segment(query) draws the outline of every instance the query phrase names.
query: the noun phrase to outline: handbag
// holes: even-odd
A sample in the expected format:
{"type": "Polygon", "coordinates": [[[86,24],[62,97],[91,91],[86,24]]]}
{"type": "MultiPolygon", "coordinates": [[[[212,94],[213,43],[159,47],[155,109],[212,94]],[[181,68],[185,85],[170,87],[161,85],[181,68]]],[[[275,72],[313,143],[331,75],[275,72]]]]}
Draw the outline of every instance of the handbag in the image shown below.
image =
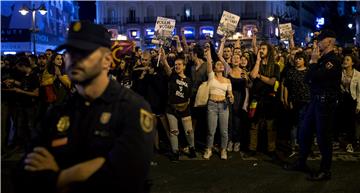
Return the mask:
{"type": "Polygon", "coordinates": [[[48,85],[44,86],[45,97],[45,101],[48,103],[52,103],[56,101],[57,100],[57,96],[55,92],[54,85],[52,84],[50,85],[48,85]]]}
{"type": "Polygon", "coordinates": [[[203,82],[199,87],[196,95],[194,106],[195,107],[197,107],[206,106],[209,98],[209,86],[208,81],[203,82]]]}

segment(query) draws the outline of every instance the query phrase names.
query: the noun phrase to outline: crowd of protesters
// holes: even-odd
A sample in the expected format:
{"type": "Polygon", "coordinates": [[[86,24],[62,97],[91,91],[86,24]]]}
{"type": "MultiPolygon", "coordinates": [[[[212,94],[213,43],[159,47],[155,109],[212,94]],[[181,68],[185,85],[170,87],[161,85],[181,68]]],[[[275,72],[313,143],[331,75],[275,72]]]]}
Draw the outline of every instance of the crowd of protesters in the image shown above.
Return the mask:
{"type": "MultiPolygon", "coordinates": [[[[298,141],[299,125],[302,121],[303,110],[310,100],[310,88],[304,80],[312,53],[316,50],[317,42],[316,37],[305,47],[295,46],[292,36],[288,47],[281,44],[275,46],[265,42],[258,44],[255,30],[251,46],[247,47],[240,39],[229,41],[223,36],[217,51],[213,39],[208,37],[204,44],[187,41],[184,35],[174,36],[172,47],[143,50],[135,46],[131,54],[125,55],[109,71],[109,78],[115,79],[122,85],[135,91],[147,100],[158,120],[157,126],[159,133],[155,138],[155,149],[161,150],[159,141],[169,145],[171,160],[178,161],[181,153],[185,153],[191,158],[197,157],[196,152],[202,152],[203,159],[210,159],[214,151],[218,151],[221,159],[226,160],[228,152],[237,152],[244,151],[249,156],[254,156],[259,151],[263,151],[272,158],[276,157],[276,151],[280,149],[293,153],[298,150],[298,141]],[[194,106],[199,87],[204,82],[208,82],[208,104],[201,106],[194,106]],[[219,134],[215,134],[218,128],[219,134]]],[[[64,102],[76,89],[65,72],[64,56],[49,49],[44,54],[36,55],[21,54],[1,56],[1,78],[2,88],[1,108],[2,156],[25,149],[30,140],[36,135],[36,125],[49,107],[64,102]]],[[[350,153],[359,150],[360,130],[360,90],[359,51],[358,47],[344,48],[335,45],[334,52],[342,63],[341,91],[334,121],[334,148],[341,148],[350,153]]]]}

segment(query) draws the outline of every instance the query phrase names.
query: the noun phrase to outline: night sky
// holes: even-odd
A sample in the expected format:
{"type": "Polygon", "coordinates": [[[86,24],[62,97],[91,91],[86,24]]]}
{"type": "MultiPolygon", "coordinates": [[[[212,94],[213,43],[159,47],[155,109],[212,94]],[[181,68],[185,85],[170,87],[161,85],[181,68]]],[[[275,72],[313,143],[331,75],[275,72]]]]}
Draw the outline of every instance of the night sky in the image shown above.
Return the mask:
{"type": "Polygon", "coordinates": [[[79,19],[82,20],[88,20],[92,22],[93,22],[96,17],[96,2],[94,1],[77,1],[79,6],[79,19]]]}

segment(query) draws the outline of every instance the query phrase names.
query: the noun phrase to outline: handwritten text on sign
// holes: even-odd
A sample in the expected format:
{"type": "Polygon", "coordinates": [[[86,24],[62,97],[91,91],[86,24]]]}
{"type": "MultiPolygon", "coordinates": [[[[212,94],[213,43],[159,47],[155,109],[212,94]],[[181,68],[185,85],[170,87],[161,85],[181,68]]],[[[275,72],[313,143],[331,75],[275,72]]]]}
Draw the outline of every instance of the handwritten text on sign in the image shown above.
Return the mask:
{"type": "Polygon", "coordinates": [[[218,34],[221,35],[227,34],[228,35],[236,31],[236,28],[240,19],[240,17],[239,16],[226,11],[223,11],[223,13],[220,21],[219,24],[217,31],[218,34]]]}
{"type": "Polygon", "coordinates": [[[155,27],[155,34],[159,36],[170,37],[172,36],[172,33],[175,27],[176,20],[172,19],[170,19],[162,17],[157,17],[157,19],[155,27]]]}

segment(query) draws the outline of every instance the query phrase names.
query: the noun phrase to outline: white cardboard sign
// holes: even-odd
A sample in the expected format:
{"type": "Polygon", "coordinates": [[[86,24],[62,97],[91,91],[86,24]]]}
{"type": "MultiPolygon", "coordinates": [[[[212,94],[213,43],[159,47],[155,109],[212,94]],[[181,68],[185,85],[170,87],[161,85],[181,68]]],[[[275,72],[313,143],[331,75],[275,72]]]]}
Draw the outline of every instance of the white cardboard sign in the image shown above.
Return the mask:
{"type": "Polygon", "coordinates": [[[289,40],[291,36],[292,30],[292,24],[290,23],[286,23],[284,24],[279,24],[280,39],[283,40],[289,40]]]}
{"type": "Polygon", "coordinates": [[[162,17],[157,17],[155,28],[155,35],[158,37],[172,37],[172,34],[175,27],[176,20],[162,17]]]}
{"type": "Polygon", "coordinates": [[[240,17],[239,16],[226,11],[223,11],[223,13],[217,29],[217,34],[222,35],[229,35],[236,31],[237,26],[240,19],[240,17]]]}

